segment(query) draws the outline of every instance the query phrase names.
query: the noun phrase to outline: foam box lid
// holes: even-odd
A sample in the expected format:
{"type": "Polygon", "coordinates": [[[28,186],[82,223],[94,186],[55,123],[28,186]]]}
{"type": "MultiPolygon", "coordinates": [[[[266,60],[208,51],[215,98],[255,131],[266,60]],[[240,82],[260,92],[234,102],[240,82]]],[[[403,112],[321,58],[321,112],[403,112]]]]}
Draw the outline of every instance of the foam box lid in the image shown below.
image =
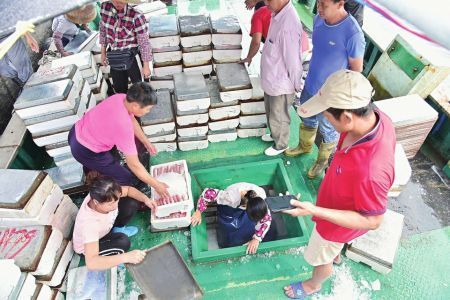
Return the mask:
{"type": "Polygon", "coordinates": [[[22,109],[63,100],[66,99],[71,89],[73,84],[72,80],[68,79],[58,81],[34,86],[24,89],[15,103],[14,106],[15,109],[22,109]]]}
{"type": "Polygon", "coordinates": [[[181,36],[190,36],[206,34],[210,34],[211,32],[210,24],[207,16],[203,15],[197,15],[195,16],[180,16],[179,19],[179,24],[180,28],[181,36]]]}
{"type": "Polygon", "coordinates": [[[176,97],[177,101],[189,100],[205,98],[209,98],[209,91],[204,78],[201,74],[191,74],[179,73],[173,75],[174,79],[174,85],[176,97]]]}
{"type": "Polygon", "coordinates": [[[228,102],[223,102],[220,97],[220,93],[218,83],[218,81],[216,77],[212,77],[211,79],[207,80],[207,85],[208,85],[211,103],[211,108],[217,108],[227,106],[238,105],[240,101],[236,100],[228,102]]]}
{"type": "Polygon", "coordinates": [[[250,78],[244,64],[238,63],[229,63],[227,64],[218,64],[216,67],[216,71],[219,84],[219,88],[221,92],[239,90],[247,89],[251,89],[252,87],[251,83],[250,78]]]}
{"type": "Polygon", "coordinates": [[[0,208],[19,209],[23,208],[44,179],[46,174],[40,171],[7,169],[0,170],[0,208]]]}
{"type": "Polygon", "coordinates": [[[234,15],[226,15],[228,16],[224,16],[217,18],[212,18],[211,21],[213,30],[213,34],[214,33],[235,34],[240,32],[241,28],[240,27],[238,18],[234,15]]]}
{"type": "Polygon", "coordinates": [[[158,99],[157,105],[155,105],[149,113],[141,117],[141,121],[144,126],[150,125],[170,122],[174,121],[174,115],[172,110],[171,97],[169,90],[159,90],[157,93],[157,101],[158,99]]]}
{"type": "Polygon", "coordinates": [[[33,73],[26,83],[24,87],[31,87],[36,85],[40,85],[44,83],[48,83],[60,80],[67,79],[72,79],[74,75],[77,70],[77,65],[68,65],[52,69],[47,66],[40,66],[37,72],[33,73]]]}
{"type": "Polygon", "coordinates": [[[149,37],[153,37],[174,36],[179,34],[179,30],[176,15],[160,15],[158,16],[154,16],[150,17],[148,24],[149,32],[149,37]]]}

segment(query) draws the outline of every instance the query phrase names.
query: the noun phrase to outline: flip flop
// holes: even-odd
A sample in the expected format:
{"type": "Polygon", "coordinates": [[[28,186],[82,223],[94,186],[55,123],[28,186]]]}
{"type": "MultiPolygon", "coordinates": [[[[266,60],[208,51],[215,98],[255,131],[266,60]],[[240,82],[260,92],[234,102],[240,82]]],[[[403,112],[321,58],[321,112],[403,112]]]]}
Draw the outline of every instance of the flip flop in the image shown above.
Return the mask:
{"type": "Polygon", "coordinates": [[[337,266],[339,266],[343,263],[343,259],[341,254],[340,254],[333,260],[333,264],[337,266]]]}
{"type": "Polygon", "coordinates": [[[310,296],[316,293],[317,291],[310,294],[307,294],[303,287],[302,281],[298,281],[300,282],[292,283],[291,282],[290,286],[295,295],[292,297],[288,296],[285,290],[285,294],[288,298],[295,299],[305,299],[310,296]]]}

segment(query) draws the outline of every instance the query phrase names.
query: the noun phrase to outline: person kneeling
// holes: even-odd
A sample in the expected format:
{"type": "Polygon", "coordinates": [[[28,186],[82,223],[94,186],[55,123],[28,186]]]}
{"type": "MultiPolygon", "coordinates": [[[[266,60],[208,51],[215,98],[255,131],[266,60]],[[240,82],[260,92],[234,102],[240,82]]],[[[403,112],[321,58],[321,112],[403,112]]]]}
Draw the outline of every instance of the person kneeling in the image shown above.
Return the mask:
{"type": "Polygon", "coordinates": [[[265,201],[266,195],[265,191],[260,187],[250,183],[240,182],[231,185],[224,190],[209,188],[204,189],[197,203],[197,209],[194,213],[191,219],[191,225],[195,226],[201,223],[202,219],[201,214],[205,210],[209,204],[214,202],[218,204],[217,209],[218,220],[217,235],[218,243],[221,248],[239,246],[248,242],[246,254],[255,254],[261,241],[266,241],[273,240],[276,234],[275,228],[271,228],[272,217],[265,201]]]}
{"type": "Polygon", "coordinates": [[[129,237],[137,233],[138,229],[132,226],[122,227],[118,230],[113,226],[120,221],[118,217],[118,208],[119,202],[122,197],[130,197],[144,203],[153,210],[156,209],[156,203],[135,188],[127,186],[120,186],[114,179],[107,177],[103,177],[92,183],[88,194],[82,204],[76,217],[73,235],[73,246],[76,253],[84,255],[87,268],[90,270],[102,270],[111,268],[124,263],[128,263],[135,264],[139,263],[145,258],[146,252],[142,250],[134,250],[127,252],[130,247],[130,242],[129,237]]]}

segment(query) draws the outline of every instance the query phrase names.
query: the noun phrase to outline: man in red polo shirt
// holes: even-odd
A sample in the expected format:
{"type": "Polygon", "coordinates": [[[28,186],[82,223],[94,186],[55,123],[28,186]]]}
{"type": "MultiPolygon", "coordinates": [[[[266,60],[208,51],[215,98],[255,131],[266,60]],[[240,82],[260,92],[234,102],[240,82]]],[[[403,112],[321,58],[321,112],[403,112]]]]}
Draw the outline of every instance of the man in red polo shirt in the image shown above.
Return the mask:
{"type": "Polygon", "coordinates": [[[315,96],[298,108],[299,116],[308,117],[323,112],[325,116],[341,135],[332,161],[319,188],[316,204],[292,200],[291,204],[297,208],[285,212],[295,216],[312,215],[315,226],[304,254],[305,260],[314,267],[312,278],[302,282],[297,282],[285,287],[285,294],[291,298],[302,299],[320,290],[322,284],[332,273],[334,260],[340,259],[340,253],[345,243],[347,243],[371,230],[378,228],[386,211],[388,191],[392,185],[394,178],[395,133],[391,120],[383,113],[373,108],[371,98],[373,89],[368,80],[358,72],[347,70],[340,70],[331,75],[315,96]]]}

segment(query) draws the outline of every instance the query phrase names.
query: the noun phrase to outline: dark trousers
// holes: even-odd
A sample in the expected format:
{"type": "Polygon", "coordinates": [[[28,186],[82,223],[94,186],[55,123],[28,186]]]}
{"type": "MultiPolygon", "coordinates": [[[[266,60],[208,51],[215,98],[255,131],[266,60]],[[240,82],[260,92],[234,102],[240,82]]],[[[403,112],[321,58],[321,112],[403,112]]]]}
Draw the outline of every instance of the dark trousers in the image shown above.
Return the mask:
{"type": "Polygon", "coordinates": [[[127,235],[122,233],[113,233],[111,232],[99,240],[99,256],[108,256],[121,254],[127,252],[129,249],[131,244],[129,239],[127,235]]]}
{"type": "MultiPolygon", "coordinates": [[[[103,175],[108,176],[113,178],[122,185],[129,186],[133,186],[139,183],[139,180],[133,175],[129,169],[121,165],[118,157],[112,153],[112,151],[96,153],[87,148],[78,142],[76,138],[75,126],[70,130],[68,139],[72,154],[77,161],[82,164],[85,169],[93,170],[98,172],[103,175]]],[[[141,205],[140,202],[126,196],[119,201],[119,212],[115,222],[115,226],[124,226],[129,222],[141,205]]],[[[145,149],[141,143],[137,144],[138,151],[143,148],[145,149]]]]}
{"type": "Polygon", "coordinates": [[[111,69],[110,72],[113,82],[113,86],[116,94],[117,93],[122,93],[126,94],[128,90],[128,78],[130,78],[132,83],[134,83],[142,81],[142,77],[141,74],[136,58],[135,58],[131,67],[127,70],[123,71],[111,69]]]}

